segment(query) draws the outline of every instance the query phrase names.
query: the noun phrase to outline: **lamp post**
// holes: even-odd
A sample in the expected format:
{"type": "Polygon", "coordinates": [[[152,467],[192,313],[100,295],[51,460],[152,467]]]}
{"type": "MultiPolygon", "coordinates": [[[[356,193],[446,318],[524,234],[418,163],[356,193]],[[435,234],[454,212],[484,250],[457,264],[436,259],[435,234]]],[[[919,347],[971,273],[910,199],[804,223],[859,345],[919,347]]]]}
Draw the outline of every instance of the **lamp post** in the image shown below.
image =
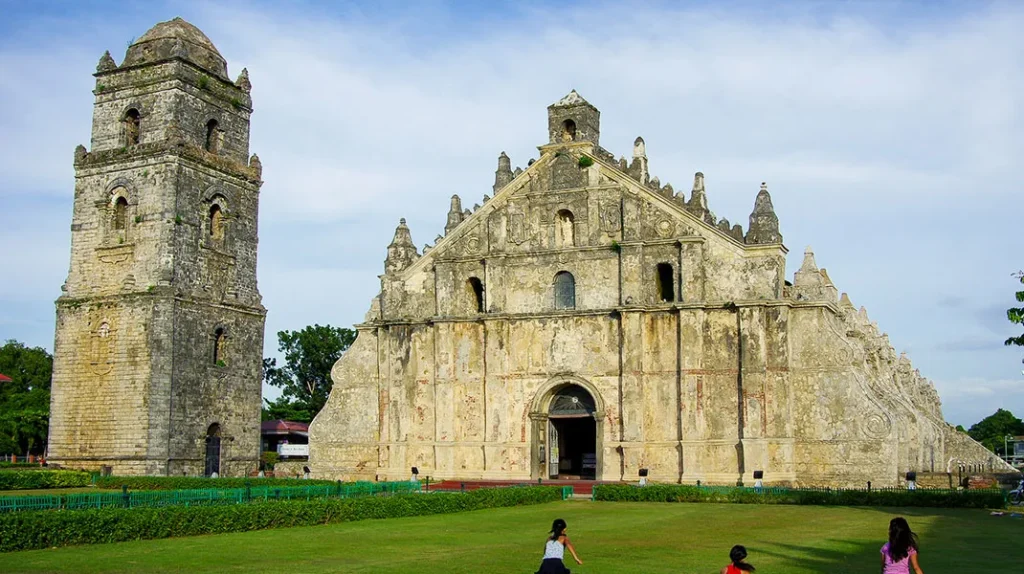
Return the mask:
{"type": "Polygon", "coordinates": [[[1009,462],[1008,440],[1012,439],[1013,437],[1009,435],[1004,435],[1004,446],[1003,461],[1009,462]]]}

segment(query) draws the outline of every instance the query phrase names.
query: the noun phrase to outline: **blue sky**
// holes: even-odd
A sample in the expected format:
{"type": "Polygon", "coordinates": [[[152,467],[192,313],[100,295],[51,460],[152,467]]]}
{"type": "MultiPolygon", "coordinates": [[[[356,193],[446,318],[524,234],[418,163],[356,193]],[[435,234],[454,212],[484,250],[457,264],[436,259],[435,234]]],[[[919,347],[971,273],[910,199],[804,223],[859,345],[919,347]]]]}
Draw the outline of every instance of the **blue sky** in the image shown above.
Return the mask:
{"type": "Polygon", "coordinates": [[[266,354],[276,353],[276,332],[315,323],[345,326],[361,321],[376,290],[387,246],[399,217],[406,217],[420,247],[442,233],[451,193],[459,193],[468,207],[490,192],[497,155],[504,150],[523,167],[546,138],[546,107],[574,88],[602,111],[602,146],[626,156],[638,134],[646,139],[652,174],[686,192],[695,171],[704,171],[712,211],[745,226],[761,181],[768,182],[790,254],[787,274],[791,278],[809,244],[839,289],[846,292],[939,389],[948,421],[967,425],[1003,406],[1024,415],[1023,351],[1001,346],[1015,332],[1004,316],[1018,284],[1010,275],[1024,266],[1020,251],[1020,158],[1024,157],[1024,7],[1016,3],[836,2],[551,3],[243,2],[0,2],[0,261],[0,340],[11,338],[52,349],[55,300],[68,268],[74,146],[89,141],[94,66],[105,49],[120,63],[128,44],[157,22],[181,16],[203,29],[227,60],[231,77],[247,66],[253,82],[252,150],[262,157],[265,181],[261,198],[259,282],[268,312],[266,354]]]}

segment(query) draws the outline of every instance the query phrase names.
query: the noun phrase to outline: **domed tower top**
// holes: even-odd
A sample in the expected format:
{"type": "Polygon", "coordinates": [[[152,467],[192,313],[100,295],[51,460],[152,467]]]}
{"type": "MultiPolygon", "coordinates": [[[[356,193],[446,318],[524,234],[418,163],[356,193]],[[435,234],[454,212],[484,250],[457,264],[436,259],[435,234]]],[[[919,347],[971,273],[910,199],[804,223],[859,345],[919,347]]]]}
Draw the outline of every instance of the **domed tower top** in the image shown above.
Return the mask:
{"type": "Polygon", "coordinates": [[[139,65],[177,58],[187,61],[228,82],[226,61],[206,35],[195,26],[179,17],[172,20],[159,23],[149,30],[129,47],[121,67],[139,65]]]}
{"type": "Polygon", "coordinates": [[[550,144],[554,144],[581,141],[589,141],[596,145],[599,143],[599,130],[600,112],[573,89],[568,95],[548,107],[550,144]]]}

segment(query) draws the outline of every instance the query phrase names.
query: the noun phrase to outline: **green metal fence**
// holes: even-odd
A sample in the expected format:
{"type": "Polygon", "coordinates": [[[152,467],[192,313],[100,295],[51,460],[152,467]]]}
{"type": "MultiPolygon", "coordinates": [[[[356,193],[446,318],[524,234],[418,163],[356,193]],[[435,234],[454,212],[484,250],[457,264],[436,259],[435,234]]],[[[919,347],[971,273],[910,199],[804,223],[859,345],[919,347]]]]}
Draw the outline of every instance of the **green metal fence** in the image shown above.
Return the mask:
{"type": "Polygon", "coordinates": [[[383,496],[420,492],[419,482],[376,482],[339,483],[332,485],[288,486],[252,486],[244,488],[161,491],[132,491],[70,494],[65,495],[21,496],[10,496],[0,497],[0,512],[32,511],[37,510],[72,510],[114,507],[145,507],[226,505],[279,500],[302,500],[383,496]]]}

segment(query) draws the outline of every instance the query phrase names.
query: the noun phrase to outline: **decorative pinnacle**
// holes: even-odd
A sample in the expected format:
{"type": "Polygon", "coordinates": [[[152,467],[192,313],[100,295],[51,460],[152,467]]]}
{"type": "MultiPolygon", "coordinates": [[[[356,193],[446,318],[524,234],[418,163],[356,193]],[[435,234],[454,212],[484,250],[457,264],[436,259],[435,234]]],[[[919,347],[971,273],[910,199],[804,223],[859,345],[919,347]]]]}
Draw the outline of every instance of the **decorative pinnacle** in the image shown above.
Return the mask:
{"type": "Polygon", "coordinates": [[[115,62],[111,56],[109,51],[105,51],[101,57],[97,65],[96,72],[104,72],[114,70],[118,67],[115,62]]]}
{"type": "Polygon", "coordinates": [[[645,142],[642,137],[637,137],[634,142],[633,157],[636,158],[646,157],[646,153],[645,142]]]}
{"type": "Polygon", "coordinates": [[[235,82],[235,85],[245,93],[250,93],[252,88],[247,68],[243,68],[235,82]]]}

